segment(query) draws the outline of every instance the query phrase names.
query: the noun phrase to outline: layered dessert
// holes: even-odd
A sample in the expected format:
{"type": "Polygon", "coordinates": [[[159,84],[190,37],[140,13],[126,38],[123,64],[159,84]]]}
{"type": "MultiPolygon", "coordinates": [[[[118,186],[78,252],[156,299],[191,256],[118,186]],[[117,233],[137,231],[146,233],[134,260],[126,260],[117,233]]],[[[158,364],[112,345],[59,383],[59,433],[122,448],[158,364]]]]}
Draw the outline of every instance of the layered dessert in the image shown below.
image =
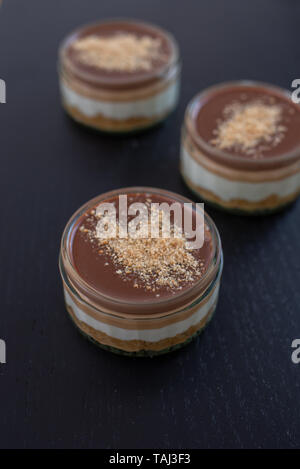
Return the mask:
{"type": "Polygon", "coordinates": [[[131,20],[113,20],[83,27],[70,34],[63,43],[59,51],[60,85],[63,105],[69,115],[79,122],[102,131],[115,132],[135,131],[151,126],[164,119],[174,109],[178,100],[180,68],[178,50],[175,40],[170,34],[155,26],[131,20]]]}
{"type": "Polygon", "coordinates": [[[213,221],[202,211],[203,235],[200,245],[191,244],[191,236],[187,237],[187,231],[180,228],[173,210],[175,201],[180,214],[184,214],[184,204],[188,203],[193,230],[198,226],[198,208],[182,197],[163,190],[144,188],[130,188],[105,194],[90,201],[77,211],[66,226],[62,240],[60,259],[60,267],[63,283],[66,307],[74,323],[86,336],[101,346],[115,352],[139,355],[153,355],[170,351],[188,342],[202,330],[211,318],[217,304],[222,266],[222,250],[219,236],[213,221]],[[139,218],[133,234],[131,224],[137,222],[131,207],[140,212],[145,209],[147,213],[143,224],[139,218]],[[152,222],[156,216],[159,230],[154,234],[152,222]],[[170,213],[169,224],[164,222],[164,216],[170,213]],[[124,220],[127,227],[124,235],[124,220]],[[164,227],[170,228],[167,235],[164,227]],[[112,211],[106,209],[113,206],[112,211]]]}
{"type": "Polygon", "coordinates": [[[289,94],[278,87],[254,82],[238,82],[213,86],[195,97],[189,105],[186,112],[182,135],[181,162],[181,172],[188,186],[203,199],[222,208],[248,214],[264,213],[279,209],[295,200],[300,192],[300,108],[292,102],[289,94]]]}

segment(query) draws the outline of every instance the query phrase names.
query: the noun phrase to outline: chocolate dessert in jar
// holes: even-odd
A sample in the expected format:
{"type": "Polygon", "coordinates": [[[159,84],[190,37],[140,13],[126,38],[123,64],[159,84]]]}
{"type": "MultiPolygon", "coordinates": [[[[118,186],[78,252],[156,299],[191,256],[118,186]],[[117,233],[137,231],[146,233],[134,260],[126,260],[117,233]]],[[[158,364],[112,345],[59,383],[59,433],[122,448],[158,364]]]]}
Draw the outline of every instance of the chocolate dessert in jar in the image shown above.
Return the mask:
{"type": "Polygon", "coordinates": [[[138,187],[117,190],[101,195],[88,202],[73,215],[63,233],[60,255],[60,268],[63,284],[66,307],[72,320],[82,333],[101,347],[117,353],[141,356],[151,356],[171,351],[185,344],[202,331],[212,317],[217,304],[223,261],[220,238],[216,227],[210,217],[189,200],[168,191],[152,188],[138,187]],[[198,222],[198,215],[202,215],[203,241],[191,249],[185,234],[185,228],[181,233],[171,208],[170,228],[172,237],[161,236],[163,227],[160,207],[173,207],[175,202],[180,214],[184,211],[186,202],[194,228],[198,222]],[[151,215],[147,216],[146,231],[137,239],[123,235],[124,219],[129,224],[133,221],[131,209],[137,204],[146,207],[151,215]],[[101,226],[106,230],[110,225],[109,216],[105,211],[108,205],[114,207],[116,219],[108,236],[102,237],[101,226]],[[151,236],[152,231],[147,226],[154,213],[159,217],[159,235],[151,236]]]}
{"type": "Polygon", "coordinates": [[[81,123],[101,131],[114,132],[124,132],[137,131],[151,126],[165,119],[177,105],[179,91],[180,67],[178,48],[174,38],[167,32],[156,26],[132,20],[111,20],[83,27],[73,32],[64,40],[59,52],[59,73],[62,102],[65,109],[72,118],[81,123]]]}
{"type": "Polygon", "coordinates": [[[195,97],[187,107],[182,134],[181,157],[181,173],[188,186],[202,199],[224,209],[244,214],[262,214],[278,210],[295,200],[300,191],[300,107],[293,103],[288,92],[278,87],[262,83],[243,81],[222,84],[210,87],[195,97]]]}

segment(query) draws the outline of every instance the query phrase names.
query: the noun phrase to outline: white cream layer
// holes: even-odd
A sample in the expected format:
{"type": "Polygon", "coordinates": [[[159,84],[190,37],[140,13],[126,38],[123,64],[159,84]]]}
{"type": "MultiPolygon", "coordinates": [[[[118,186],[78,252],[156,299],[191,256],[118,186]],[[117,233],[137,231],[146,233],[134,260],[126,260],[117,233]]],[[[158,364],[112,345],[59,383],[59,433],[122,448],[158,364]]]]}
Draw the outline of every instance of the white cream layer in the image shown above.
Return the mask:
{"type": "Polygon", "coordinates": [[[242,182],[229,180],[207,170],[190,155],[186,148],[182,144],[181,153],[181,166],[183,175],[187,177],[193,184],[209,191],[225,201],[229,201],[235,199],[245,200],[251,202],[258,202],[263,200],[270,196],[275,195],[281,198],[286,197],[295,193],[300,189],[300,172],[278,181],[262,182],[242,182]]]}
{"type": "Polygon", "coordinates": [[[66,289],[64,289],[65,301],[68,306],[71,307],[74,314],[78,320],[86,324],[96,330],[104,333],[111,337],[122,340],[139,340],[152,342],[156,342],[160,340],[173,337],[187,330],[192,326],[197,324],[208,314],[210,310],[217,302],[219,290],[219,281],[218,281],[211,296],[203,306],[199,305],[199,309],[191,316],[185,320],[173,323],[167,326],[155,329],[139,330],[129,330],[107,324],[95,319],[87,314],[77,306],[70,296],[66,289]]]}
{"type": "Polygon", "coordinates": [[[154,118],[163,115],[174,108],[177,102],[179,93],[179,79],[173,81],[162,91],[145,99],[140,99],[135,101],[119,102],[111,102],[92,99],[79,94],[69,87],[63,82],[60,83],[62,97],[65,103],[69,106],[74,107],[86,116],[92,118],[100,115],[111,119],[124,120],[131,118],[154,118]]]}

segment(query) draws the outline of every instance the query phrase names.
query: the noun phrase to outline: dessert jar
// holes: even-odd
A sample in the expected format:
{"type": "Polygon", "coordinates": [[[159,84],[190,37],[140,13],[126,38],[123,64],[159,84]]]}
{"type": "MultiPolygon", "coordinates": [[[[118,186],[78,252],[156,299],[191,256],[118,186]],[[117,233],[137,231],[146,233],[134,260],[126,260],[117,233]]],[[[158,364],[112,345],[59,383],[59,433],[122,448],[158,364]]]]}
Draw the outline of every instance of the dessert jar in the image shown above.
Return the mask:
{"type": "Polygon", "coordinates": [[[141,130],[162,121],[172,112],[178,101],[181,66],[177,44],[172,35],[156,26],[132,20],[112,20],[84,26],[71,33],[63,42],[59,51],[59,79],[63,107],[72,118],[81,123],[101,131],[122,133],[141,130]]]}
{"type": "MultiPolygon", "coordinates": [[[[83,224],[83,220],[90,220],[90,213],[95,213],[96,208],[106,201],[111,200],[120,194],[127,194],[130,198],[143,197],[157,201],[176,201],[181,204],[190,201],[178,195],[164,190],[143,187],[141,188],[129,188],[107,193],[93,199],[78,210],[67,223],[62,238],[59,263],[63,286],[66,307],[73,322],[85,336],[101,347],[116,353],[140,356],[153,356],[171,351],[184,345],[201,332],[211,319],[217,305],[223,262],[221,242],[216,226],[209,216],[205,213],[205,244],[198,256],[205,258],[205,269],[201,277],[175,291],[170,288],[149,289],[132,288],[130,273],[120,279],[120,269],[110,264],[111,257],[97,258],[98,247],[89,244],[89,239],[84,238],[86,229],[83,224]]],[[[174,265],[178,259],[178,251],[174,250],[174,265]]],[[[132,254],[130,266],[136,259],[132,254]]],[[[102,247],[99,252],[103,252],[102,247]]]]}
{"type": "Polygon", "coordinates": [[[181,151],[181,173],[188,187],[202,199],[223,209],[243,214],[262,214],[278,210],[295,200],[299,196],[300,186],[300,108],[291,101],[289,93],[275,86],[261,83],[243,81],[222,84],[210,87],[192,99],[186,110],[182,132],[181,151]]]}

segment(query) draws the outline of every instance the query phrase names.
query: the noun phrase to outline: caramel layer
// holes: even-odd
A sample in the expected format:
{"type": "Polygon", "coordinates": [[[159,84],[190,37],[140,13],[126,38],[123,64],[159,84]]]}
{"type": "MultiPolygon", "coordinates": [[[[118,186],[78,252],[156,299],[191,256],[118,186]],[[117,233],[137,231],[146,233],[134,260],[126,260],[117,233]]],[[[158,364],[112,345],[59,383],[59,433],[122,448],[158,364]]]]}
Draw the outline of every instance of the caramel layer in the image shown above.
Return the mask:
{"type": "Polygon", "coordinates": [[[63,103],[63,105],[68,114],[75,120],[80,123],[99,130],[109,131],[116,132],[129,131],[149,127],[164,119],[168,115],[170,111],[167,112],[160,116],[156,116],[155,118],[131,118],[122,120],[118,120],[107,118],[100,114],[94,117],[88,117],[83,114],[76,108],[63,103]]]}
{"type": "Polygon", "coordinates": [[[202,166],[210,172],[226,179],[233,181],[256,183],[275,181],[279,181],[291,176],[300,172],[300,160],[286,167],[277,169],[260,171],[245,171],[234,169],[220,165],[207,157],[197,148],[189,137],[186,134],[182,139],[182,144],[190,156],[201,166],[202,166]]]}
{"type": "Polygon", "coordinates": [[[184,174],[183,176],[186,183],[194,192],[198,194],[205,199],[222,207],[231,209],[235,209],[252,212],[253,211],[269,210],[276,209],[289,203],[296,199],[300,194],[300,190],[288,196],[284,197],[279,197],[275,194],[264,199],[258,202],[253,202],[241,199],[233,199],[229,201],[225,201],[223,200],[212,192],[192,183],[184,174]]]}
{"type": "Polygon", "coordinates": [[[177,344],[183,343],[198,331],[202,329],[207,323],[211,317],[215,309],[216,305],[213,305],[208,314],[197,324],[191,327],[186,331],[173,337],[164,339],[156,342],[149,342],[138,340],[123,340],[114,338],[100,331],[98,331],[77,319],[71,307],[67,306],[68,311],[72,319],[77,327],[97,342],[103,345],[109,346],[128,352],[137,352],[145,350],[150,351],[161,351],[177,344]]]}

